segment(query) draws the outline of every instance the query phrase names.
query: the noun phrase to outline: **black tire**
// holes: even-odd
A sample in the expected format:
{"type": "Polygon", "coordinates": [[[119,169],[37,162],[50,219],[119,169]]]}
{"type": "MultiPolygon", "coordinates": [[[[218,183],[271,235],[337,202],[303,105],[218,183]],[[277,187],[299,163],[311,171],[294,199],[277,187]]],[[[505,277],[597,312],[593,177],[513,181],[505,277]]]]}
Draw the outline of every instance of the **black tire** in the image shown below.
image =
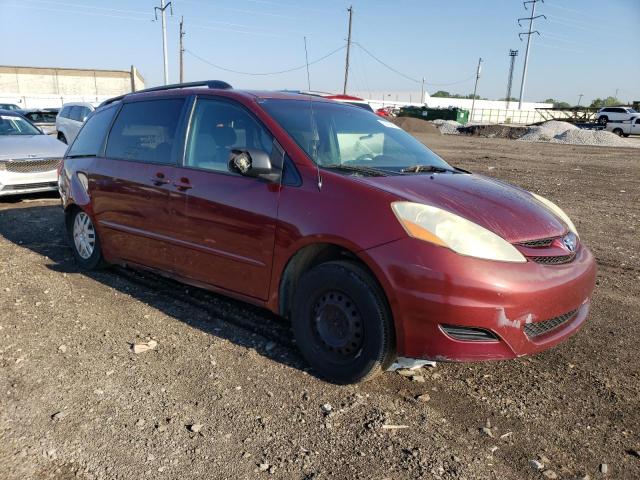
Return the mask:
{"type": "Polygon", "coordinates": [[[92,221],[91,217],[79,208],[74,208],[71,212],[67,214],[66,219],[67,238],[73,253],[75,259],[77,263],[82,270],[95,270],[103,268],[108,265],[104,260],[102,254],[100,241],[92,221]],[[93,233],[93,247],[90,255],[87,255],[88,251],[81,251],[75,239],[74,230],[74,225],[79,218],[88,220],[90,229],[93,233]]]}
{"type": "Polygon", "coordinates": [[[608,117],[603,115],[604,116],[600,116],[597,120],[597,123],[601,125],[606,125],[608,122],[608,117]]]}
{"type": "Polygon", "coordinates": [[[66,144],[68,144],[67,140],[64,134],[60,132],[57,135],[57,139],[62,142],[66,144]]]}
{"type": "Polygon", "coordinates": [[[630,134],[622,134],[622,136],[626,138],[630,136],[630,134]]]}
{"type": "Polygon", "coordinates": [[[623,136],[623,130],[619,128],[616,128],[612,130],[612,134],[613,133],[619,136],[623,136]]]}
{"type": "Polygon", "coordinates": [[[338,384],[350,384],[369,380],[389,367],[394,358],[395,348],[395,338],[392,317],[385,297],[377,283],[365,269],[352,262],[344,261],[333,261],[318,265],[303,275],[298,284],[293,302],[292,315],[292,327],[297,344],[303,356],[319,375],[329,381],[338,384]]]}

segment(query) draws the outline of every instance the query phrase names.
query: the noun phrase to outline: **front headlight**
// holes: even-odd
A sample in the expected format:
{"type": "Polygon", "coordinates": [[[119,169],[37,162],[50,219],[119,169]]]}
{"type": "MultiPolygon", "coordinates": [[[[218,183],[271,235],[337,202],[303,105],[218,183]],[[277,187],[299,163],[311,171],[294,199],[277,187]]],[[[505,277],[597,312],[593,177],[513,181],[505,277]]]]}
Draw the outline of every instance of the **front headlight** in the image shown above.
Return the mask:
{"type": "Polygon", "coordinates": [[[532,192],[529,192],[539,201],[549,209],[553,213],[561,219],[567,226],[571,232],[572,232],[579,238],[577,230],[575,226],[567,214],[559,207],[555,204],[549,200],[543,197],[532,192]]]}
{"type": "Polygon", "coordinates": [[[479,258],[500,261],[525,263],[526,259],[515,247],[494,233],[464,218],[447,211],[432,206],[410,202],[398,201],[391,204],[393,211],[409,236],[438,245],[446,247],[460,254],[479,258]]]}

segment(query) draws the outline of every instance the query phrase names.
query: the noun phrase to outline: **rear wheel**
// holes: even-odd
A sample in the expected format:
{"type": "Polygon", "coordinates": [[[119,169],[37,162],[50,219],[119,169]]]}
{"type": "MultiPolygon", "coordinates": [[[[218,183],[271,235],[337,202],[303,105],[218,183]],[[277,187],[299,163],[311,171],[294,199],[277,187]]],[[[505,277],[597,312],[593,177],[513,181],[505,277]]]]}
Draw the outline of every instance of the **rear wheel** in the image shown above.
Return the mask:
{"type": "Polygon", "coordinates": [[[616,128],[612,130],[612,133],[617,134],[615,135],[622,136],[623,134],[623,130],[619,128],[616,128]]]}
{"type": "Polygon", "coordinates": [[[69,241],[76,261],[82,269],[87,270],[97,269],[106,265],[102,256],[101,247],[99,239],[93,223],[89,215],[80,209],[75,209],[67,218],[67,228],[69,241]]]}
{"type": "Polygon", "coordinates": [[[608,121],[608,117],[606,116],[600,116],[597,121],[599,125],[606,125],[608,121]]]}
{"type": "Polygon", "coordinates": [[[299,282],[293,304],[292,315],[293,332],[300,351],[307,361],[321,376],[334,383],[345,384],[365,381],[384,371],[393,359],[394,345],[393,323],[385,297],[377,283],[366,270],[352,262],[336,261],[318,265],[304,275],[299,282]]]}
{"type": "Polygon", "coordinates": [[[622,136],[626,138],[630,136],[630,134],[623,134],[622,136]]]}
{"type": "Polygon", "coordinates": [[[57,135],[57,139],[66,144],[68,143],[66,138],[64,134],[60,132],[57,135]]]}

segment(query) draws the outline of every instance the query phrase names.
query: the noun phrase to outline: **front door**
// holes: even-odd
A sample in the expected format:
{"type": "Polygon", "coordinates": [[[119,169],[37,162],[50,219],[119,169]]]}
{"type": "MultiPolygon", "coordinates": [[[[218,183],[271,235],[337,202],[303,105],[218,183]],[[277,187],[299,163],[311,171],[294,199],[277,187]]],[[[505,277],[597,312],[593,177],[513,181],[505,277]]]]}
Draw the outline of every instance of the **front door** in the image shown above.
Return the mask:
{"type": "Polygon", "coordinates": [[[177,236],[179,241],[174,254],[176,271],[182,276],[259,299],[267,299],[274,244],[279,193],[279,185],[260,179],[245,177],[228,169],[229,157],[233,149],[259,149],[271,154],[274,142],[270,133],[242,105],[226,100],[198,98],[193,110],[183,165],[179,170],[178,182],[172,195],[181,201],[171,201],[176,208],[177,236]]]}
{"type": "Polygon", "coordinates": [[[185,101],[182,97],[124,103],[109,133],[104,159],[96,159],[91,171],[90,188],[97,227],[107,256],[169,272],[173,269],[171,246],[174,230],[170,205],[170,193],[176,173],[176,162],[183,143],[180,139],[179,126],[185,101]]]}

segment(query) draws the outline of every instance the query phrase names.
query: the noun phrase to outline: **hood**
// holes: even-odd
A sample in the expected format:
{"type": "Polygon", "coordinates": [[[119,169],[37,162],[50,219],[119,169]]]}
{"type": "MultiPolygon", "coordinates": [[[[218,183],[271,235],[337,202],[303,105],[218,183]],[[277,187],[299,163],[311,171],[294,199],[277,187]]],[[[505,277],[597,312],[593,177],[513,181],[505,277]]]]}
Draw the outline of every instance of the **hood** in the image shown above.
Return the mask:
{"type": "Polygon", "coordinates": [[[42,158],[52,158],[63,157],[67,147],[67,145],[48,135],[43,134],[41,135],[0,135],[0,160],[12,160],[42,158]]]}
{"type": "Polygon", "coordinates": [[[568,231],[564,223],[526,191],[495,179],[473,174],[418,174],[381,177],[360,177],[359,180],[386,191],[404,200],[438,207],[463,217],[495,233],[511,243],[515,243],[564,235],[568,231]]]}

